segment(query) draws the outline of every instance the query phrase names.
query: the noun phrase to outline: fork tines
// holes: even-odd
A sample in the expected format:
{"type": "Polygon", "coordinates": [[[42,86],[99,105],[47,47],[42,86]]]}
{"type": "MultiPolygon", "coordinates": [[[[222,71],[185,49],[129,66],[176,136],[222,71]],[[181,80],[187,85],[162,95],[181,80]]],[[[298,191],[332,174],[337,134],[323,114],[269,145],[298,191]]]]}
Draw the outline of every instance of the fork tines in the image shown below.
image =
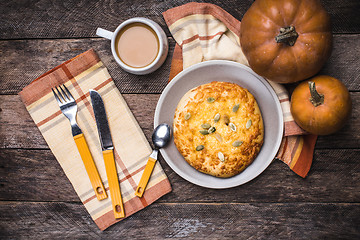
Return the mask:
{"type": "Polygon", "coordinates": [[[52,90],[56,99],[60,105],[61,104],[70,101],[74,101],[74,99],[70,92],[64,84],[63,83],[62,87],[60,86],[52,88],[52,90]],[[60,88],[60,92],[59,90],[60,88]]]}

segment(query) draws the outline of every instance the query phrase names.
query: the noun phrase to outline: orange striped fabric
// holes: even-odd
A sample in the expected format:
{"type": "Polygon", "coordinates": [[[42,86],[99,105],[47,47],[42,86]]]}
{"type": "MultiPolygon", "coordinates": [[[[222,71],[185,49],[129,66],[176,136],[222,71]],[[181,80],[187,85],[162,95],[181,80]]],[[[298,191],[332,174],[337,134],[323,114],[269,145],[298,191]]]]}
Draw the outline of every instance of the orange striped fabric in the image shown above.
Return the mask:
{"type": "MultiPolygon", "coordinates": [[[[176,43],[173,55],[169,79],[169,81],[184,69],[192,65],[203,61],[219,59],[236,61],[248,66],[247,60],[241,49],[241,45],[239,36],[240,32],[241,23],[223,9],[215,5],[207,3],[189,3],[184,5],[170,9],[163,13],[164,18],[176,43]]],[[[276,92],[282,108],[284,121],[284,137],[276,158],[283,161],[296,173],[302,177],[306,177],[310,169],[312,161],[314,148],[316,142],[317,136],[313,135],[309,135],[296,124],[290,112],[289,94],[283,85],[268,81],[276,92]]]]}
{"type": "Polygon", "coordinates": [[[72,184],[80,199],[96,224],[102,230],[119,221],[114,218],[105,167],[93,112],[90,102],[89,89],[96,89],[102,96],[107,114],[114,147],[114,154],[126,216],[127,217],[149,205],[165,194],[171,191],[170,183],[159,163],[155,167],[145,193],[141,199],[134,195],[151,151],[151,148],[137,122],[114,83],[106,68],[93,50],[90,50],[62,64],[41,76],[22,90],[19,94],[32,118],[39,129],[54,155],[72,184]],[[62,113],[52,93],[51,88],[63,84],[65,84],[76,100],[78,108],[77,121],[83,132],[109,198],[98,202],[83,163],[72,136],[70,123],[62,113]]]}

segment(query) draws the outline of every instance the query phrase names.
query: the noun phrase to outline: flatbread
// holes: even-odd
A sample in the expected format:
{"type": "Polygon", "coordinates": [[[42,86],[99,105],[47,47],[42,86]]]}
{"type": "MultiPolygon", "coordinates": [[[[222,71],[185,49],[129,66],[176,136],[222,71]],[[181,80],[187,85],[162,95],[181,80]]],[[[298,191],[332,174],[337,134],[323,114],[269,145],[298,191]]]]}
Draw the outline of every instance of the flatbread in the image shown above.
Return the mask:
{"type": "Polygon", "coordinates": [[[264,128],[261,113],[257,103],[254,97],[247,89],[243,88],[236,84],[227,82],[213,82],[196,87],[187,92],[179,102],[175,113],[173,126],[174,134],[174,141],[177,148],[187,162],[197,170],[210,175],[224,178],[233,176],[239,173],[249,166],[256,157],[260,150],[264,139],[264,128]]]}

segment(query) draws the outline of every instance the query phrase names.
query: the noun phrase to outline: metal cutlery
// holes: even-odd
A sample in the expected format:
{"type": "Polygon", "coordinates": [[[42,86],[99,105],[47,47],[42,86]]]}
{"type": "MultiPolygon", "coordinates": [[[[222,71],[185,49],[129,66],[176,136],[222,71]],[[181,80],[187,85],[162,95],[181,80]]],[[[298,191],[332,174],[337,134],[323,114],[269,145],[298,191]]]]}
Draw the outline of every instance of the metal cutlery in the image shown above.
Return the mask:
{"type": "Polygon", "coordinates": [[[54,88],[52,88],[53,93],[63,114],[69,119],[71,126],[73,138],[80,154],[92,186],[96,195],[98,200],[102,200],[107,198],[106,191],[104,187],[97,169],[82,131],[78,125],[76,119],[77,109],[77,105],[74,98],[64,84],[54,88]]]}
{"type": "Polygon", "coordinates": [[[171,136],[171,131],[170,126],[164,123],[162,123],[156,127],[152,135],[152,140],[155,147],[155,148],[151,154],[146,165],[138,186],[135,192],[135,196],[142,197],[144,193],[149,180],[156,163],[159,149],[164,147],[169,143],[171,136]]]}
{"type": "Polygon", "coordinates": [[[102,99],[100,95],[97,91],[93,90],[89,90],[90,96],[98,130],[99,135],[102,148],[103,157],[104,159],[106,172],[108,180],[113,210],[115,218],[121,218],[125,217],[125,214],[120,188],[113,151],[114,149],[110,131],[107,117],[104,104],[102,99]]]}

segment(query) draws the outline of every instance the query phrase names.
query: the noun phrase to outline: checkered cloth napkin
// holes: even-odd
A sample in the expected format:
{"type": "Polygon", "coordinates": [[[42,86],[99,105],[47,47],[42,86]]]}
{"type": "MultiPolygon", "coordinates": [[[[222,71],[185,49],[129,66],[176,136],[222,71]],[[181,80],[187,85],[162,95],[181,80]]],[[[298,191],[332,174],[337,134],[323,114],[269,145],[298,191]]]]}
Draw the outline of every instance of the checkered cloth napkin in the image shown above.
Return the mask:
{"type": "MultiPolygon", "coordinates": [[[[239,38],[241,23],[221,8],[215,5],[207,3],[190,3],[167,10],[163,15],[171,33],[177,44],[174,51],[169,79],[171,79],[184,69],[192,65],[203,61],[219,59],[235,61],[243,64],[249,66],[247,60],[242,51],[239,38]]],[[[305,178],[310,169],[312,161],[314,147],[316,142],[317,136],[313,135],[302,135],[306,133],[295,123],[290,111],[289,94],[283,85],[269,81],[278,96],[283,112],[285,132],[282,142],[276,158],[281,160],[287,164],[294,172],[305,178]]]]}
{"type": "Polygon", "coordinates": [[[126,217],[144,208],[165,194],[171,191],[171,186],[159,163],[157,163],[143,197],[139,198],[134,194],[150,154],[151,148],[137,122],[114,83],[106,68],[92,49],[51,70],[38,78],[22,90],[19,94],[27,109],[65,173],[85,207],[99,228],[103,230],[118,221],[114,218],[105,167],[95,120],[89,97],[89,89],[96,89],[102,96],[107,113],[108,120],[114,146],[114,153],[121,191],[124,203],[126,217]],[[90,150],[108,195],[107,199],[99,201],[96,197],[78,150],[74,142],[69,121],[61,112],[51,90],[50,89],[61,84],[65,84],[76,100],[78,108],[77,121],[84,134],[90,150]]]}

